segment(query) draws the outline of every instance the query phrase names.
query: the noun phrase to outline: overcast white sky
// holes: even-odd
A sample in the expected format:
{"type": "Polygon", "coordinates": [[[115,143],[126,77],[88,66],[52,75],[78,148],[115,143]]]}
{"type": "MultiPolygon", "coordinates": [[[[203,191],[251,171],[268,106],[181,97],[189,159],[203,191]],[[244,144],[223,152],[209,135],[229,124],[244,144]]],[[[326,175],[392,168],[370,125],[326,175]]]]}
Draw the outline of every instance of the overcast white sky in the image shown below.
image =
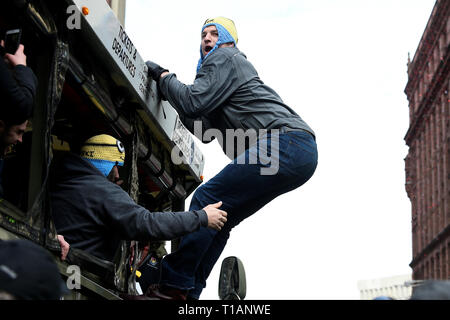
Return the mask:
{"type": "MultiPolygon", "coordinates": [[[[193,82],[199,54],[201,25],[209,17],[224,16],[233,19],[237,28],[239,39],[238,47],[256,67],[262,80],[278,92],[285,102],[296,111],[316,132],[319,151],[319,163],[316,173],[306,185],[276,199],[233,230],[229,242],[210,277],[201,299],[218,299],[218,277],[222,259],[228,256],[237,256],[244,262],[247,278],[247,299],[360,299],[356,281],[411,273],[412,248],[410,203],[404,188],[404,162],[408,149],[403,139],[409,126],[408,104],[404,91],[407,81],[406,64],[409,51],[412,59],[436,0],[283,0],[171,1],[127,0],[125,28],[144,60],[151,60],[173,71],[180,80],[188,84],[193,82]]],[[[204,174],[206,182],[229,162],[217,143],[203,144],[197,141],[206,158],[204,174]]]]}

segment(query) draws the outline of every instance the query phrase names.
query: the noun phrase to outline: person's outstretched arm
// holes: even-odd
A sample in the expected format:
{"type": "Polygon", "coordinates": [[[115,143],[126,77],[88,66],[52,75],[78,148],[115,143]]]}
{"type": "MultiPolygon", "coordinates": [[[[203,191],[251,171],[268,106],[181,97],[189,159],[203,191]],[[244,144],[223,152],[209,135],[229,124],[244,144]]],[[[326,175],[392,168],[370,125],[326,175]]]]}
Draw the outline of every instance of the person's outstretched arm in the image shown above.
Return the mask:
{"type": "Polygon", "coordinates": [[[202,227],[209,227],[217,230],[221,229],[226,221],[227,213],[219,208],[222,204],[221,202],[206,206],[204,209],[184,212],[151,212],[135,203],[128,195],[128,194],[117,186],[113,192],[110,192],[108,198],[104,200],[104,208],[107,216],[104,224],[108,225],[124,239],[131,240],[171,240],[198,230],[202,227]]]}
{"type": "Polygon", "coordinates": [[[4,59],[0,59],[0,92],[3,102],[1,107],[9,109],[5,110],[1,110],[1,114],[6,115],[13,120],[20,119],[24,119],[22,122],[32,115],[32,112],[37,85],[37,79],[32,70],[26,66],[26,57],[23,51],[25,46],[20,45],[17,51],[14,55],[8,54],[4,57],[12,67],[12,73],[9,69],[7,64],[4,59]]]}

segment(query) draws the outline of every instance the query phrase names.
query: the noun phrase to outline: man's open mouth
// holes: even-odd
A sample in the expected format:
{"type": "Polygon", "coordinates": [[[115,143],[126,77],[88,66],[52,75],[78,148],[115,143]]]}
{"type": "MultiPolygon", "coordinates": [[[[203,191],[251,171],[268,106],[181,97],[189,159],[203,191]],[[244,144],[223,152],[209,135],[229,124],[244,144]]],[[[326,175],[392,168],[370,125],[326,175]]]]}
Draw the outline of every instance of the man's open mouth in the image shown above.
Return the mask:
{"type": "Polygon", "coordinates": [[[205,52],[208,53],[212,50],[212,47],[210,46],[206,46],[205,48],[205,52]]]}

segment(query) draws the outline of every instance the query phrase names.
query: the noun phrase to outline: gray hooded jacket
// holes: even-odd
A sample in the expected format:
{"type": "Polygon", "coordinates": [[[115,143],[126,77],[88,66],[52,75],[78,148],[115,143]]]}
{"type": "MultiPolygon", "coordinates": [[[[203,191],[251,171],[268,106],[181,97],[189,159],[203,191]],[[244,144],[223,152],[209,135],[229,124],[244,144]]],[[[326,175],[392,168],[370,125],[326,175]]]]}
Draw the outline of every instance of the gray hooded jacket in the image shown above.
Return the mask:
{"type": "MultiPolygon", "coordinates": [[[[202,131],[212,128],[220,130],[225,139],[227,129],[239,129],[246,130],[255,129],[258,133],[260,129],[279,129],[283,127],[294,129],[301,129],[309,132],[315,136],[314,132],[299,115],[283,102],[279,95],[272,89],[261,81],[256,70],[243,53],[235,47],[223,47],[214,51],[204,61],[192,85],[186,85],[177,80],[176,75],[172,73],[162,78],[159,82],[159,88],[165,97],[178,112],[186,127],[193,133],[193,120],[202,120],[202,131]]],[[[206,143],[212,141],[196,134],[197,138],[206,143]]]]}

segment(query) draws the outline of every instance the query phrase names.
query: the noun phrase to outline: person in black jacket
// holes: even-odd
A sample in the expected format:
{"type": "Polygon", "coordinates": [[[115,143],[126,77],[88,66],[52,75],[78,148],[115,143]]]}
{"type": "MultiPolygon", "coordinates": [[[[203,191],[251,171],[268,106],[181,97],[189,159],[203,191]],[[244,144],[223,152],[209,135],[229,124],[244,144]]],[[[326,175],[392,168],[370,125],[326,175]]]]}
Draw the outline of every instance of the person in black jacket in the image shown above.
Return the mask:
{"type": "MultiPolygon", "coordinates": [[[[37,85],[37,79],[32,70],[27,65],[27,58],[24,52],[24,45],[20,44],[15,54],[5,53],[4,59],[0,59],[0,92],[2,100],[2,106],[0,112],[0,120],[7,121],[13,124],[18,124],[22,123],[32,115],[34,101],[37,85]]],[[[3,45],[3,40],[0,44],[3,45]]]]}
{"type": "Polygon", "coordinates": [[[160,240],[170,240],[200,229],[201,226],[219,230],[225,225],[227,213],[219,209],[221,202],[209,205],[202,209],[185,212],[150,212],[143,207],[135,203],[123,189],[108,179],[117,180],[118,176],[117,166],[123,165],[125,151],[120,141],[111,136],[102,134],[88,139],[84,144],[79,155],[72,153],[68,153],[56,163],[53,169],[50,187],[51,204],[53,219],[57,231],[72,247],[81,249],[101,259],[112,261],[121,240],[135,240],[139,241],[160,240]]]}
{"type": "MultiPolygon", "coordinates": [[[[21,44],[14,55],[6,53],[4,59],[0,59],[0,92],[2,103],[0,110],[0,133],[5,137],[9,130],[16,126],[23,126],[32,115],[34,101],[37,85],[37,79],[32,70],[26,64],[26,56],[24,53],[24,46],[21,44]]],[[[21,141],[21,131],[13,137],[8,140],[2,139],[3,148],[4,147],[21,141]]],[[[4,45],[2,40],[1,45],[4,45]]]]}
{"type": "MultiPolygon", "coordinates": [[[[0,196],[4,195],[1,178],[3,169],[3,158],[11,146],[22,142],[22,138],[33,110],[34,101],[37,85],[37,79],[32,70],[26,64],[26,56],[24,53],[24,46],[20,44],[15,54],[10,54],[6,53],[0,61],[0,97],[2,101],[0,108],[0,196]]],[[[1,40],[0,45],[3,46],[4,42],[1,40]]]]}

